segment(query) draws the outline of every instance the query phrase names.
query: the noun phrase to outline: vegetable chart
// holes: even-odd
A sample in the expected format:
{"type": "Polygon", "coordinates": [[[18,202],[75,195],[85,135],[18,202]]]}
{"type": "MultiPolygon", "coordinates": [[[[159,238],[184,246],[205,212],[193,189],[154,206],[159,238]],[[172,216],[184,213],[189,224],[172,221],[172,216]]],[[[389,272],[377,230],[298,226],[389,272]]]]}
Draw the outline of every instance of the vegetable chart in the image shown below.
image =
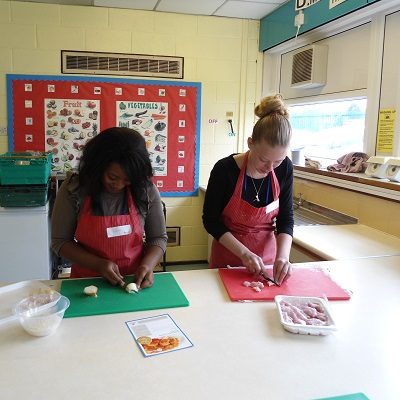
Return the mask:
{"type": "Polygon", "coordinates": [[[52,168],[52,175],[63,174],[77,168],[84,145],[103,130],[115,126],[132,128],[138,131],[144,137],[153,167],[154,182],[163,196],[192,196],[198,193],[201,84],[193,82],[142,80],[77,76],[71,77],[7,74],[8,100],[8,151],[47,151],[53,153],[52,168]]]}

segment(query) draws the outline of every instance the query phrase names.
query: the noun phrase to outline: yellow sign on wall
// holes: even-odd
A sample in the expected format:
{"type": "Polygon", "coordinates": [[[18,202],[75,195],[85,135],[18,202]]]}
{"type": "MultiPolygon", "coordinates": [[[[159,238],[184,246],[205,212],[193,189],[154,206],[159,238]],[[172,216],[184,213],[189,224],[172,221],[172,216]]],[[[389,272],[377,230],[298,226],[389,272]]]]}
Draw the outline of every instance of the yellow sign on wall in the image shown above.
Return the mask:
{"type": "Polygon", "coordinates": [[[386,153],[391,154],[393,150],[394,134],[395,119],[396,109],[381,109],[379,112],[379,116],[377,138],[377,152],[386,153]]]}

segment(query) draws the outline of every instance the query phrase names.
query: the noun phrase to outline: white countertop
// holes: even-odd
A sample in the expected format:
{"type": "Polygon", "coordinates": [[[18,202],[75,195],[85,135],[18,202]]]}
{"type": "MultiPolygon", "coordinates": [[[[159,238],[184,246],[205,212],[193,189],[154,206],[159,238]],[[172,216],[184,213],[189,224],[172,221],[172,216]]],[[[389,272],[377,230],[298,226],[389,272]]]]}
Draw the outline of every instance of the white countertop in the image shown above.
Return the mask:
{"type": "Polygon", "coordinates": [[[306,400],[363,391],[371,400],[400,399],[400,381],[398,377],[400,321],[397,317],[400,307],[400,257],[386,257],[350,261],[324,262],[324,266],[329,266],[337,281],[354,292],[351,301],[329,302],[338,328],[337,332],[325,337],[306,336],[288,333],[281,327],[275,302],[234,303],[229,300],[215,270],[200,270],[173,273],[191,303],[189,307],[130,313],[64,319],[58,331],[52,336],[41,338],[30,337],[17,325],[3,326],[0,331],[0,376],[1,398],[9,400],[119,399],[188,399],[193,400],[216,399],[237,399],[306,400]],[[195,345],[191,348],[148,358],[143,357],[126,326],[125,321],[168,312],[195,345]]]}
{"type": "Polygon", "coordinates": [[[394,255],[400,255],[400,238],[394,236],[361,224],[352,224],[348,225],[329,225],[307,226],[294,226],[293,242],[322,257],[327,260],[333,260],[394,255]]]}

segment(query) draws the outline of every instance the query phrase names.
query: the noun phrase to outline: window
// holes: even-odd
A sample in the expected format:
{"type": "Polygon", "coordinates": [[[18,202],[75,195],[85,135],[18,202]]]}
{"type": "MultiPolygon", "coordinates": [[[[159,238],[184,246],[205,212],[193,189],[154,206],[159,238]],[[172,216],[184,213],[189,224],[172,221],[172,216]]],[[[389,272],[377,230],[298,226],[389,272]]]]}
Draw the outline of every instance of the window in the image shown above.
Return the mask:
{"type": "Polygon", "coordinates": [[[339,157],[350,152],[357,151],[363,152],[364,140],[365,114],[367,101],[364,97],[363,99],[350,99],[308,104],[294,105],[289,107],[290,119],[293,131],[292,141],[291,146],[292,150],[301,149],[302,154],[307,157],[321,162],[323,168],[335,162],[339,157]]]}

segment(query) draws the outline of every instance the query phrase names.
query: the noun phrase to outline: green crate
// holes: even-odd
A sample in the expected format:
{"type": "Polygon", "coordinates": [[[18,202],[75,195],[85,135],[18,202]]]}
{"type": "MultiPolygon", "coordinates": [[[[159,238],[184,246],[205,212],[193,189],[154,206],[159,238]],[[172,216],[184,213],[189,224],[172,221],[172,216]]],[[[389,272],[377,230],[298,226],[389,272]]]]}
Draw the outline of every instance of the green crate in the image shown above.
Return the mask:
{"type": "Polygon", "coordinates": [[[0,185],[29,185],[46,184],[50,176],[51,169],[52,153],[34,152],[10,152],[0,155],[0,185]]]}
{"type": "Polygon", "coordinates": [[[35,207],[42,206],[46,205],[50,191],[50,178],[46,185],[0,185],[0,207],[35,207]]]}

